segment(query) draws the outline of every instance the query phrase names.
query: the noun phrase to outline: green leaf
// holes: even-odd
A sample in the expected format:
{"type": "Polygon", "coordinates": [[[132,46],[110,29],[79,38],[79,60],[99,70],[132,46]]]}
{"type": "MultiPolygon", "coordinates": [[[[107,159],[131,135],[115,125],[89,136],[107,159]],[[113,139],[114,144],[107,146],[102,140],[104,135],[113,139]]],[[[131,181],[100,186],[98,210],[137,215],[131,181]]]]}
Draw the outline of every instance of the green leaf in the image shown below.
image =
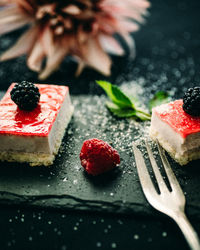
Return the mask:
{"type": "Polygon", "coordinates": [[[163,91],[158,91],[160,92],[157,92],[154,96],[149,102],[149,108],[151,112],[152,110],[152,108],[160,105],[164,103],[166,103],[170,101],[171,99],[168,93],[163,91]]]}
{"type": "Polygon", "coordinates": [[[106,103],[107,107],[115,116],[123,118],[133,117],[133,118],[142,120],[142,121],[151,119],[151,115],[138,107],[138,100],[135,98],[130,97],[123,93],[117,86],[105,81],[96,81],[97,84],[104,89],[104,90],[112,102],[108,102],[106,103]]]}
{"type": "Polygon", "coordinates": [[[110,102],[106,102],[106,105],[109,110],[116,116],[122,118],[126,118],[135,116],[136,112],[134,109],[128,108],[121,108],[115,104],[110,102]]]}
{"type": "Polygon", "coordinates": [[[121,108],[115,104],[111,102],[106,102],[106,105],[109,110],[116,116],[122,118],[127,118],[131,117],[142,120],[143,121],[152,119],[151,118],[151,116],[147,113],[141,110],[136,110],[129,108],[121,108]]]}
{"type": "Polygon", "coordinates": [[[123,93],[116,85],[112,85],[112,84],[106,81],[96,81],[97,84],[104,89],[104,90],[108,96],[113,102],[114,103],[121,108],[130,108],[134,109],[135,108],[134,103],[130,100],[128,96],[123,93]]]}

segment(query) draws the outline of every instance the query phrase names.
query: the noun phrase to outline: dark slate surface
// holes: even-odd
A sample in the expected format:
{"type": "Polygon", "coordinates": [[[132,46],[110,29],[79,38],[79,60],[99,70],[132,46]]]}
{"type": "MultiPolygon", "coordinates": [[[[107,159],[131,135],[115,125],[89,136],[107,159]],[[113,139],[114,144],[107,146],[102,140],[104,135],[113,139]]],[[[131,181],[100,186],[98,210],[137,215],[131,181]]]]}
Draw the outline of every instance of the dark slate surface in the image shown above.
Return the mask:
{"type": "MultiPolygon", "coordinates": [[[[103,78],[102,76],[89,69],[84,72],[79,79],[75,79],[73,75],[76,67],[75,63],[67,59],[62,65],[60,70],[49,78],[46,82],[62,84],[69,84],[76,107],[75,115],[70,125],[62,146],[60,154],[52,168],[30,168],[25,165],[0,163],[0,179],[1,203],[28,205],[77,209],[100,210],[118,212],[136,212],[144,214],[157,214],[147,203],[142,193],[135,168],[132,165],[134,161],[131,150],[130,143],[134,136],[138,140],[146,125],[136,125],[140,127],[135,129],[134,124],[129,121],[122,121],[112,117],[102,104],[105,98],[93,97],[93,95],[102,93],[100,89],[95,85],[94,80],[103,78]],[[96,178],[91,178],[84,173],[80,166],[78,156],[83,140],[93,136],[102,138],[110,142],[119,150],[122,160],[120,167],[114,171],[96,178]],[[122,133],[117,137],[125,139],[119,142],[115,136],[117,131],[122,133]],[[84,115],[85,123],[80,121],[82,110],[84,115]],[[100,125],[103,118],[105,122],[104,127],[100,125]],[[88,96],[78,96],[84,93],[88,96]],[[94,117],[98,121],[96,125],[94,117]],[[128,129],[129,135],[125,134],[128,129]]],[[[170,91],[173,98],[180,98],[187,87],[199,84],[200,80],[200,56],[199,43],[200,39],[198,18],[199,2],[195,1],[155,1],[147,25],[135,35],[137,47],[137,57],[134,62],[126,56],[121,58],[113,58],[114,62],[112,72],[112,76],[108,79],[117,84],[123,84],[134,82],[133,86],[146,104],[150,96],[158,90],[164,89],[170,91]]],[[[200,217],[199,191],[200,185],[199,177],[200,171],[199,162],[193,163],[186,167],[182,168],[172,162],[173,168],[186,195],[187,201],[187,211],[190,216],[200,217]]],[[[25,56],[21,58],[7,62],[1,64],[0,71],[1,82],[0,89],[5,90],[12,81],[28,80],[38,82],[37,75],[27,69],[25,65],[25,56]]],[[[11,45],[19,34],[18,31],[1,38],[0,51],[4,50],[11,45]]]]}
{"type": "MultiPolygon", "coordinates": [[[[42,167],[30,167],[26,164],[6,163],[0,163],[0,203],[9,204],[21,204],[27,206],[37,206],[53,208],[100,211],[109,212],[124,213],[157,214],[146,201],[142,193],[136,170],[131,148],[131,143],[134,139],[137,143],[142,143],[142,137],[147,137],[147,132],[149,123],[138,123],[132,120],[122,120],[114,118],[111,115],[102,104],[105,100],[105,97],[91,96],[77,96],[72,98],[76,111],[65,136],[58,156],[54,164],[50,168],[42,167]],[[83,170],[80,164],[79,155],[82,143],[86,139],[95,137],[100,138],[109,142],[119,151],[121,158],[121,164],[115,170],[98,177],[92,177],[87,175],[83,170]]],[[[199,179],[200,170],[198,166],[199,162],[183,168],[172,162],[173,167],[187,198],[188,204],[187,209],[190,216],[200,217],[199,213],[200,209],[198,188],[200,184],[199,179]]]]}

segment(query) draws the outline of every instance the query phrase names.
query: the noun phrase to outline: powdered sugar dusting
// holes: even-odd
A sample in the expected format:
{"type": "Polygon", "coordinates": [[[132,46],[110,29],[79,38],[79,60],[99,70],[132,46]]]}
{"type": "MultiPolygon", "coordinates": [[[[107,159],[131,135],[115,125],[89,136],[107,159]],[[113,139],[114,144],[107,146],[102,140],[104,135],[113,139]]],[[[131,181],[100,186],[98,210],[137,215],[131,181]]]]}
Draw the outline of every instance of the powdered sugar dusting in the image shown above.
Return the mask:
{"type": "MultiPolygon", "coordinates": [[[[149,130],[150,122],[148,121],[143,122],[137,121],[133,118],[121,119],[116,117],[106,108],[105,103],[108,99],[105,95],[99,96],[95,95],[93,96],[79,96],[78,98],[74,97],[74,105],[78,108],[75,108],[75,114],[74,119],[80,123],[81,133],[83,136],[79,140],[84,140],[88,139],[92,137],[96,137],[114,145],[116,148],[122,150],[120,151],[132,150],[132,144],[133,140],[137,145],[143,144],[144,140],[149,138],[149,130]]],[[[147,81],[144,77],[140,77],[136,80],[127,81],[121,84],[120,89],[125,93],[131,98],[135,100],[136,105],[142,108],[148,112],[148,105],[149,101],[158,90],[157,87],[158,82],[162,83],[167,81],[166,75],[160,74],[160,80],[153,84],[146,89],[147,81]]],[[[170,92],[170,96],[174,96],[175,92],[175,87],[170,92]]]]}
{"type": "MultiPolygon", "coordinates": [[[[74,123],[79,125],[76,126],[76,131],[79,135],[78,141],[82,141],[86,140],[90,138],[96,138],[101,139],[107,142],[112,145],[121,152],[132,152],[132,141],[136,142],[137,144],[141,144],[144,139],[148,138],[148,134],[150,122],[149,121],[143,122],[137,121],[132,118],[122,119],[116,117],[106,108],[105,103],[107,100],[107,96],[98,96],[81,96],[73,98],[73,103],[75,106],[74,123]]],[[[133,81],[134,82],[128,82],[123,84],[121,88],[123,91],[130,90],[129,93],[133,96],[143,96],[144,92],[142,86],[133,81]]],[[[143,104],[144,107],[144,101],[143,104]]]]}
{"type": "Polygon", "coordinates": [[[157,107],[155,107],[155,111],[159,113],[162,113],[164,115],[168,113],[169,113],[172,108],[172,106],[167,103],[166,103],[164,104],[163,104],[157,107]]]}
{"type": "MultiPolygon", "coordinates": [[[[73,103],[75,106],[74,123],[76,124],[74,140],[81,143],[85,140],[92,138],[97,138],[106,141],[118,150],[119,154],[123,159],[123,154],[129,155],[129,160],[133,156],[132,147],[132,142],[144,149],[144,141],[149,140],[149,133],[150,121],[141,122],[136,120],[133,118],[120,118],[116,117],[106,108],[105,104],[108,99],[105,95],[100,96],[94,95],[83,95],[73,98],[73,103]]],[[[125,81],[119,86],[121,90],[129,96],[129,97],[134,99],[137,106],[141,107],[148,112],[148,105],[149,101],[157,91],[163,90],[156,88],[158,81],[147,88],[148,81],[143,77],[139,77],[137,80],[125,81]]],[[[161,86],[165,80],[166,82],[166,77],[162,73],[159,81],[161,86]]],[[[174,87],[169,93],[172,99],[176,91],[174,87]]],[[[126,172],[131,171],[132,165],[126,172]]],[[[79,154],[79,151],[73,153],[79,154]]],[[[143,151],[145,154],[145,150],[141,150],[143,151]]]]}

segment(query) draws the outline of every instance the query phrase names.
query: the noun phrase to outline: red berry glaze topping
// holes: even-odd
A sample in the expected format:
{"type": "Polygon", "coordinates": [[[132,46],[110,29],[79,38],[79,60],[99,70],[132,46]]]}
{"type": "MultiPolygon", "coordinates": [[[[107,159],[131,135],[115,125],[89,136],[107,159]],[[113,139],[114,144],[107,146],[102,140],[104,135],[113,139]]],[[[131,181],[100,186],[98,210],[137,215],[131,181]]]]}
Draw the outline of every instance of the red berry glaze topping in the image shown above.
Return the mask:
{"type": "Polygon", "coordinates": [[[110,170],[120,163],[120,158],[118,152],[114,149],[107,143],[101,140],[94,138],[95,139],[91,139],[84,141],[80,154],[81,165],[82,165],[87,172],[87,173],[95,176],[101,174],[110,170]]]}
{"type": "Polygon", "coordinates": [[[35,84],[38,88],[41,95],[39,103],[37,107],[33,111],[28,111],[20,110],[16,104],[11,100],[10,94],[15,84],[12,84],[0,102],[0,134],[10,134],[28,136],[48,136],[48,135],[59,112],[66,95],[69,91],[68,87],[64,86],[53,85],[43,84],[35,84]]]}
{"type": "Polygon", "coordinates": [[[155,112],[160,119],[165,122],[184,138],[191,134],[200,132],[200,117],[195,117],[188,114],[183,110],[183,100],[176,100],[176,101],[153,108],[155,112]]]}

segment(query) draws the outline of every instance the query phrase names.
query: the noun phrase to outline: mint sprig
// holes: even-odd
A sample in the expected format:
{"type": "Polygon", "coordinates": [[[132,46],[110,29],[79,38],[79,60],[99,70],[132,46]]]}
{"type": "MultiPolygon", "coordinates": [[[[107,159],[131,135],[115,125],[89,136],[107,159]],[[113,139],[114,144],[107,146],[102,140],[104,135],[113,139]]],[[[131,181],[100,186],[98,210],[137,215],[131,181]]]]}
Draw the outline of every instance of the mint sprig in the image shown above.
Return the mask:
{"type": "Polygon", "coordinates": [[[151,119],[151,115],[143,110],[141,108],[137,107],[137,104],[134,99],[129,98],[126,94],[121,91],[120,88],[106,81],[96,81],[97,84],[104,89],[104,90],[112,102],[106,102],[106,106],[112,113],[118,117],[123,118],[127,117],[132,117],[143,121],[151,119]]]}

